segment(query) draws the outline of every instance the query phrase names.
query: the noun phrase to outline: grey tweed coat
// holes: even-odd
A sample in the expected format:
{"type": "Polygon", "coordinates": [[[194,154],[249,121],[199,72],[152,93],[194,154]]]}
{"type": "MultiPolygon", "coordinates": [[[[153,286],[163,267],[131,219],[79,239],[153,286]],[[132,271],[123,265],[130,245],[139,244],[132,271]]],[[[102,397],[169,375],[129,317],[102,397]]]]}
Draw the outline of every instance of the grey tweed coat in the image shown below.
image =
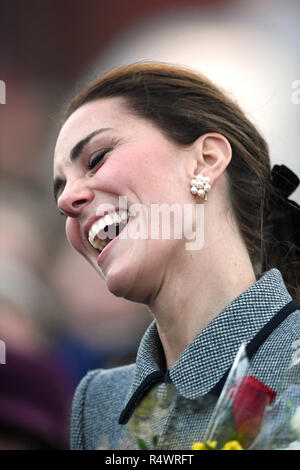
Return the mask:
{"type": "Polygon", "coordinates": [[[206,398],[221,385],[220,381],[232,363],[242,342],[248,345],[256,343],[252,352],[251,365],[253,375],[276,391],[283,372],[289,364],[293,353],[293,346],[300,337],[300,311],[288,292],[280,272],[275,268],[267,272],[252,286],[235,299],[209,324],[205,327],[181,355],[171,370],[166,371],[163,351],[157,331],[155,321],[150,325],[141,342],[135,364],[107,370],[100,369],[89,372],[78,385],[73,401],[71,421],[71,449],[95,449],[99,448],[115,449],[126,448],[128,429],[127,423],[140,400],[154,389],[158,400],[166,395],[170,382],[179,394],[173,401],[162,421],[157,424],[154,419],[148,424],[158,437],[158,449],[190,449],[191,442],[201,440],[212,413],[215,402],[208,403],[206,398]],[[188,411],[188,407],[182,406],[182,400],[199,399],[199,412],[195,414],[188,411]],[[181,425],[179,431],[173,423],[178,421],[179,416],[181,425]]]}

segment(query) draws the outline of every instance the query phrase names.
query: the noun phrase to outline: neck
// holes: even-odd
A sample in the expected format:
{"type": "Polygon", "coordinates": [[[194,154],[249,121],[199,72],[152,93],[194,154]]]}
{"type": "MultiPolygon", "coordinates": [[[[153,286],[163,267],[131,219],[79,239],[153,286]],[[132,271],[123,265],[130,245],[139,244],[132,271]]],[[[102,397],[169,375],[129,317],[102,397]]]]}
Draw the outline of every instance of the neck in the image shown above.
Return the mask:
{"type": "Polygon", "coordinates": [[[157,295],[149,306],[157,321],[158,332],[165,352],[167,368],[171,368],[181,354],[199,333],[204,328],[232,301],[256,282],[254,271],[246,248],[237,230],[233,232],[231,227],[225,225],[209,234],[205,234],[205,245],[201,250],[192,252],[190,257],[182,256],[177,270],[171,267],[165,278],[157,295]]]}

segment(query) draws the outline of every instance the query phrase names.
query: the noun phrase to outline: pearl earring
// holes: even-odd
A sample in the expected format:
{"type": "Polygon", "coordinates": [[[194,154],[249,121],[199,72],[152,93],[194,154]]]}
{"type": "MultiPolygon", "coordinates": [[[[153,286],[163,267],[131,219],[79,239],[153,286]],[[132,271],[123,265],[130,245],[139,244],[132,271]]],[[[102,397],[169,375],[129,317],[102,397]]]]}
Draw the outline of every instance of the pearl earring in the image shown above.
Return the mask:
{"type": "Polygon", "coordinates": [[[190,184],[191,186],[191,192],[193,195],[197,195],[201,197],[206,201],[207,201],[207,192],[210,191],[211,187],[210,182],[211,181],[210,177],[199,174],[200,175],[197,175],[195,179],[191,180],[190,184]]]}

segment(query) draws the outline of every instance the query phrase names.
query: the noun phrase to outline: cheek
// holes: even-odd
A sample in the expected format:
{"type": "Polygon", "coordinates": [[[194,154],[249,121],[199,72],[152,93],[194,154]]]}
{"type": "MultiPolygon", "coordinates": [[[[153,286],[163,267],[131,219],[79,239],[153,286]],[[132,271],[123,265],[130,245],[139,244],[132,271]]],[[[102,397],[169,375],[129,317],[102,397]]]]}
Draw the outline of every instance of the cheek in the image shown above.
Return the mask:
{"type": "Polygon", "coordinates": [[[77,220],[69,217],[66,222],[66,235],[69,242],[78,252],[84,255],[86,252],[86,250],[82,241],[79,224],[77,220]]]}

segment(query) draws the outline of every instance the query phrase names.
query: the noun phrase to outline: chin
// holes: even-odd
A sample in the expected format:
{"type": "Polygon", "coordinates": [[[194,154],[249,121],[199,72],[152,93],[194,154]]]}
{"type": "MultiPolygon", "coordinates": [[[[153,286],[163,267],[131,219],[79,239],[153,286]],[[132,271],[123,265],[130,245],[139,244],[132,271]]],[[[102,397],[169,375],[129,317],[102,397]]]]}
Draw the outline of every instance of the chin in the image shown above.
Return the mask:
{"type": "Polygon", "coordinates": [[[120,271],[113,273],[109,272],[106,276],[106,284],[109,291],[115,296],[124,298],[128,300],[132,300],[132,284],[130,281],[130,277],[127,272],[122,274],[120,271]]]}
{"type": "Polygon", "coordinates": [[[145,289],[142,285],[142,281],[141,277],[132,273],[128,272],[128,269],[120,270],[114,272],[110,271],[105,275],[107,288],[115,296],[124,298],[130,301],[140,303],[145,303],[146,294],[145,289]]]}

